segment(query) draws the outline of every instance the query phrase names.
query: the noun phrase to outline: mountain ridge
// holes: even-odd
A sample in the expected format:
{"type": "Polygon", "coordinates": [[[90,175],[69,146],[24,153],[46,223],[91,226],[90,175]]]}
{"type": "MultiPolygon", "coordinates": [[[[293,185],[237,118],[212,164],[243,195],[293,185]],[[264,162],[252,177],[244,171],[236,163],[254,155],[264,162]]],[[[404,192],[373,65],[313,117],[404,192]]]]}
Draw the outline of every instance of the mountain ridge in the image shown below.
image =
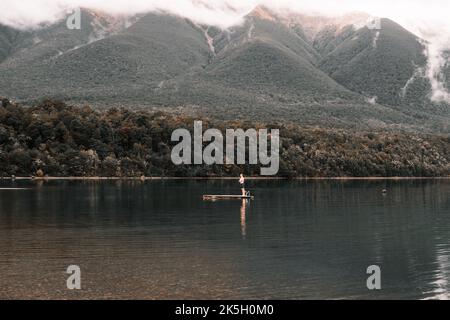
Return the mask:
{"type": "Polygon", "coordinates": [[[136,17],[129,23],[102,15],[83,11],[82,30],[74,33],[64,27],[65,20],[35,32],[24,33],[22,42],[17,42],[13,51],[8,35],[18,30],[0,28],[0,72],[4,75],[0,80],[0,95],[31,103],[44,97],[62,99],[74,104],[88,104],[99,107],[128,106],[137,108],[156,107],[164,108],[193,107],[207,114],[226,118],[239,117],[293,119],[299,122],[324,126],[367,127],[393,127],[418,130],[447,130],[450,114],[444,105],[429,102],[430,87],[425,76],[419,72],[427,67],[421,40],[391,20],[382,19],[382,30],[373,30],[357,24],[364,21],[365,16],[361,14],[350,17],[346,25],[342,19],[321,17],[307,18],[303,15],[281,15],[259,6],[247,16],[242,24],[223,30],[213,26],[201,25],[185,18],[159,13],[151,13],[136,17]]]}

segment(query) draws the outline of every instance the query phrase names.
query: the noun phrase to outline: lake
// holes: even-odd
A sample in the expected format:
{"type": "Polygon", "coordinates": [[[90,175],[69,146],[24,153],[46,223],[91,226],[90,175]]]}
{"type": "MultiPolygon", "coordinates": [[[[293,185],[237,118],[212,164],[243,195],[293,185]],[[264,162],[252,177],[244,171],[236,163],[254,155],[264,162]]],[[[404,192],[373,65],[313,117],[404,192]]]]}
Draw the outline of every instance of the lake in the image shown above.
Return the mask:
{"type": "Polygon", "coordinates": [[[450,180],[315,180],[311,181],[257,180],[246,182],[255,197],[251,202],[238,200],[202,201],[202,194],[236,194],[240,192],[237,181],[222,180],[108,181],[0,181],[0,245],[0,299],[28,298],[37,299],[80,299],[85,298],[118,299],[450,299],[450,180]],[[81,268],[82,290],[67,290],[68,265],[77,265],[81,268]],[[366,272],[369,265],[378,265],[381,269],[381,290],[367,290],[366,281],[369,276],[366,272]]]}

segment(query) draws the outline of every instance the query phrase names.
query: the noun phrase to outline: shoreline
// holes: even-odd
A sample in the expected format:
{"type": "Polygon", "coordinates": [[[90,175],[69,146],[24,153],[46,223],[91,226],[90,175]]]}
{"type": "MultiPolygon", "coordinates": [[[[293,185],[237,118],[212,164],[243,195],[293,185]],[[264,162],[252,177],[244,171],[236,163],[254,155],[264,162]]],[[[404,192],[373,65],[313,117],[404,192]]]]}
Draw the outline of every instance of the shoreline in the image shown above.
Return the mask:
{"type": "MultiPolygon", "coordinates": [[[[164,180],[236,180],[236,177],[13,177],[0,177],[0,181],[4,180],[9,181],[21,180],[50,181],[64,180],[81,181],[97,181],[120,180],[141,181],[164,180]]],[[[246,177],[246,180],[450,180],[450,176],[444,176],[440,177],[289,177],[291,178],[283,177],[246,177]]]]}

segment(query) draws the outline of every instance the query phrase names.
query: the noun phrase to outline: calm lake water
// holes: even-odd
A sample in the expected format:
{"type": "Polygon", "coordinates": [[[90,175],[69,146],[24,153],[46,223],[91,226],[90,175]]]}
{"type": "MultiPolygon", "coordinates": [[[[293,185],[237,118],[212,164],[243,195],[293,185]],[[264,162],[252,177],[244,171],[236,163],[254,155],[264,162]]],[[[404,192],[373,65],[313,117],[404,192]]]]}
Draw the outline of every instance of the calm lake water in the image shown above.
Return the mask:
{"type": "Polygon", "coordinates": [[[248,181],[248,185],[256,199],[248,203],[237,200],[202,202],[202,194],[234,194],[239,192],[237,181],[146,181],[62,182],[0,181],[0,188],[30,188],[25,190],[0,190],[0,298],[58,298],[221,299],[450,299],[450,180],[414,180],[404,181],[248,181]],[[67,267],[72,264],[80,266],[82,274],[82,291],[66,290],[67,267]],[[380,265],[382,290],[369,291],[366,286],[368,265],[380,265]],[[381,191],[384,187],[389,191],[385,196],[381,191]]]}

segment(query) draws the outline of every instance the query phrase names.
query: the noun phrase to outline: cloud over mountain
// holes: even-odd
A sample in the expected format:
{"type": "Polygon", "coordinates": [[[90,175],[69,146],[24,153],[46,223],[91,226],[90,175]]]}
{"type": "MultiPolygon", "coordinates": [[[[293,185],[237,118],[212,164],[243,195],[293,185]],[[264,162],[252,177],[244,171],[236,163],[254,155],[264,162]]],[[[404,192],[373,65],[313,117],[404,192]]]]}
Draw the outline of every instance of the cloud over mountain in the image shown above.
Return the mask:
{"type": "MultiPolygon", "coordinates": [[[[385,0],[284,0],[273,1],[267,0],[174,0],[170,1],[158,0],[112,0],[108,1],[98,0],[2,0],[0,4],[0,23],[16,26],[34,26],[43,22],[51,22],[60,17],[69,8],[82,7],[100,10],[113,14],[133,14],[161,10],[186,17],[201,22],[223,26],[229,26],[237,23],[256,6],[263,5],[275,10],[283,11],[287,9],[291,11],[312,14],[342,15],[349,12],[358,11],[366,12],[373,15],[392,19],[409,28],[418,29],[410,31],[418,31],[425,26],[429,28],[446,28],[446,31],[450,31],[447,14],[450,8],[450,4],[445,0],[399,0],[395,1],[385,0]]],[[[422,30],[425,34],[428,30],[422,30]]]]}

